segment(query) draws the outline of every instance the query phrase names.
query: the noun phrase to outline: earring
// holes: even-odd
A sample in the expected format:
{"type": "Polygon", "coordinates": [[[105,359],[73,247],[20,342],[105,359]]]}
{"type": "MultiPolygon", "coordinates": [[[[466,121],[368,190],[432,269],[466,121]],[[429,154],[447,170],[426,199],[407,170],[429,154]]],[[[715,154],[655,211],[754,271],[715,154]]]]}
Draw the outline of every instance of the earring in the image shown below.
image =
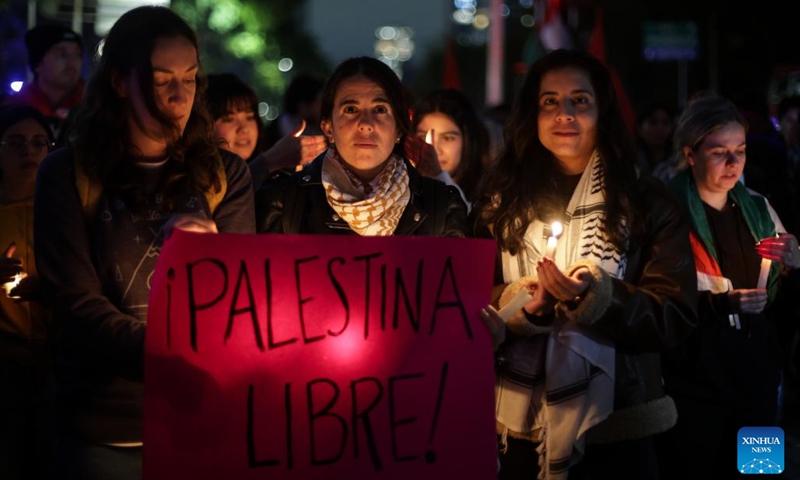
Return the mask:
{"type": "Polygon", "coordinates": [[[400,137],[397,138],[395,143],[398,144],[399,144],[400,141],[400,137]]]}
{"type": "Polygon", "coordinates": [[[334,144],[335,143],[334,138],[332,135],[330,138],[329,136],[329,140],[328,138],[330,144],[334,144]]]}

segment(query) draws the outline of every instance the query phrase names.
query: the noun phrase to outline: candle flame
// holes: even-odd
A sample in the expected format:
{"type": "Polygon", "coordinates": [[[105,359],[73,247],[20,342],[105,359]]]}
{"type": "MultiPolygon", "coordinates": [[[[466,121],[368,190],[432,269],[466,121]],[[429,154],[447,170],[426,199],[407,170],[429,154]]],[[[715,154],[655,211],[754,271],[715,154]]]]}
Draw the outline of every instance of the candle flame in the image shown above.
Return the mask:
{"type": "Polygon", "coordinates": [[[6,293],[9,298],[19,298],[17,297],[11,297],[10,292],[19,285],[22,279],[28,275],[23,272],[12,276],[12,280],[2,285],[6,293]]]}
{"type": "Polygon", "coordinates": [[[428,144],[432,144],[433,138],[433,130],[431,129],[432,130],[428,130],[425,137],[425,142],[428,144]]]}
{"type": "Polygon", "coordinates": [[[293,133],[294,138],[299,138],[303,133],[306,127],[306,121],[302,120],[301,124],[297,131],[293,133]]]}
{"type": "Polygon", "coordinates": [[[552,236],[557,238],[562,234],[563,228],[561,223],[556,221],[552,223],[551,228],[551,234],[552,236]]]}

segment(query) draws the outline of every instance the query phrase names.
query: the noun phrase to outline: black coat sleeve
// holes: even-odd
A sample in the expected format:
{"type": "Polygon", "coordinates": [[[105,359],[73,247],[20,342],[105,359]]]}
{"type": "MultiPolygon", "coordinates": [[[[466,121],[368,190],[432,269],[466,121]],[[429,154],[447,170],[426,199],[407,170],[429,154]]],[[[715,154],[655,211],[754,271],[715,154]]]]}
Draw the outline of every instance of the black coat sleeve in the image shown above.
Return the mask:
{"type": "Polygon", "coordinates": [[[285,233],[283,227],[284,201],[286,196],[290,189],[295,188],[299,188],[295,179],[291,176],[279,175],[275,175],[264,183],[258,190],[255,197],[256,213],[256,229],[257,233],[285,233]]]}
{"type": "Polygon", "coordinates": [[[458,190],[452,186],[446,186],[447,194],[446,198],[447,208],[445,218],[445,228],[442,236],[459,237],[465,237],[468,231],[467,226],[467,208],[458,190]]]}
{"type": "Polygon", "coordinates": [[[594,326],[606,333],[614,340],[617,348],[631,353],[664,351],[677,345],[688,337],[697,324],[697,287],[696,270],[689,240],[689,224],[673,196],[653,181],[643,186],[639,199],[644,203],[642,210],[645,214],[645,233],[637,251],[629,254],[632,270],[625,275],[625,280],[612,279],[613,286],[611,303],[604,315],[595,322],[594,326]]]}

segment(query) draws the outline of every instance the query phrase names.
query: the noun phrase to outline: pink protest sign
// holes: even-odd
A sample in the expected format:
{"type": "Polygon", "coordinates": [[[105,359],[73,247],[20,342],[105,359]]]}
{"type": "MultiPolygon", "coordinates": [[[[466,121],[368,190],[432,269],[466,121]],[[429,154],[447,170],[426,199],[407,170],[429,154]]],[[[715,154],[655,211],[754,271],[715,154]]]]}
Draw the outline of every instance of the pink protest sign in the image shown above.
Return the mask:
{"type": "Polygon", "coordinates": [[[345,236],[207,235],[176,232],[163,248],[151,285],[145,360],[144,471],[146,479],[355,479],[494,478],[496,474],[493,355],[490,338],[477,313],[490,301],[495,245],[488,240],[409,237],[367,238],[345,236]]]}

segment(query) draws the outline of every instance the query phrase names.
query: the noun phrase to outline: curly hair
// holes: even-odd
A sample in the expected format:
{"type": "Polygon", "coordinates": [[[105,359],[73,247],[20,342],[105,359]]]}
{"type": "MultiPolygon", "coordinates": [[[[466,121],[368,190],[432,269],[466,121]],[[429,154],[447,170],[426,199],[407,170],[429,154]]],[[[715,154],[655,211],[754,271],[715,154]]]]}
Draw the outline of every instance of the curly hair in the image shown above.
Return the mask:
{"type": "Polygon", "coordinates": [[[545,217],[553,208],[558,188],[555,179],[559,170],[558,160],[541,142],[538,135],[539,90],[545,73],[564,68],[576,68],[586,73],[594,89],[598,105],[597,137],[596,144],[605,172],[605,205],[606,225],[617,226],[606,230],[609,240],[621,251],[627,251],[642,233],[643,224],[631,198],[637,178],[637,155],[630,132],[626,128],[609,72],[601,62],[586,52],[560,49],[550,52],[533,63],[525,79],[504,130],[505,147],[486,178],[476,205],[475,226],[491,228],[500,248],[515,255],[521,248],[524,235],[530,223],[538,216],[545,217]],[[630,238],[626,233],[625,224],[630,230],[630,238]]]}
{"type": "Polygon", "coordinates": [[[191,27],[177,14],[165,7],[143,6],[128,11],[117,20],[103,42],[98,63],[88,84],[84,101],[76,119],[74,134],[71,139],[77,158],[89,176],[102,184],[104,188],[119,192],[132,202],[132,209],[142,204],[144,192],[133,164],[129,159],[134,148],[128,131],[131,109],[129,101],[119,96],[114,81],[133,75],[137,78],[141,94],[149,112],[161,125],[167,134],[167,176],[160,188],[167,206],[172,206],[177,195],[187,189],[201,191],[213,188],[220,192],[221,186],[218,170],[221,160],[214,138],[214,124],[207,112],[203,96],[206,86],[206,77],[201,74],[198,61],[197,87],[191,115],[182,134],[178,125],[159,110],[155,99],[151,56],[159,39],[178,36],[186,38],[197,50],[197,38],[191,27]]]}
{"type": "Polygon", "coordinates": [[[447,116],[458,127],[461,132],[464,144],[459,164],[451,174],[453,180],[457,182],[469,200],[474,201],[478,193],[478,185],[481,179],[484,161],[489,154],[489,133],[468,98],[458,90],[450,89],[440,89],[429,93],[415,109],[411,132],[415,132],[419,124],[426,115],[433,113],[441,113],[447,116]]]}

